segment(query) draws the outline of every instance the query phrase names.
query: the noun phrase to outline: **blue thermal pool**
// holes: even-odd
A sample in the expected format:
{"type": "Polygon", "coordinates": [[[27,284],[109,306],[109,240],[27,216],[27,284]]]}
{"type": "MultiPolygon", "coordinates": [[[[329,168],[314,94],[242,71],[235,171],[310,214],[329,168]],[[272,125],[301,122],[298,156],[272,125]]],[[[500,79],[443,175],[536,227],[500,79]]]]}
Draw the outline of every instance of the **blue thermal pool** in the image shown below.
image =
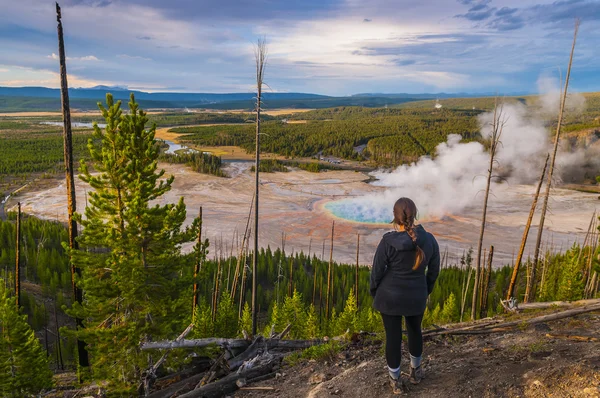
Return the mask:
{"type": "Polygon", "coordinates": [[[390,223],[393,217],[389,208],[389,206],[382,206],[381,203],[375,203],[365,200],[365,198],[349,198],[330,202],[324,204],[324,208],[336,217],[352,221],[363,223],[390,223]]]}

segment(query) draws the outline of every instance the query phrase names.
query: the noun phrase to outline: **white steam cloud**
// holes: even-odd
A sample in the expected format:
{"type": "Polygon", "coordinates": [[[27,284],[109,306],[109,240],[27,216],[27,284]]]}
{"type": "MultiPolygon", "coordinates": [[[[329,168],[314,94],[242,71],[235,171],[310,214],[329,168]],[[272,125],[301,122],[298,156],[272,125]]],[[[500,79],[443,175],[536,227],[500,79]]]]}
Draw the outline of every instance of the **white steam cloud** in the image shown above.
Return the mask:
{"type": "MultiPolygon", "coordinates": [[[[479,142],[460,143],[461,137],[457,135],[449,135],[447,142],[438,144],[434,158],[423,157],[413,164],[400,166],[391,172],[380,171],[373,174],[378,180],[373,184],[387,188],[384,192],[354,199],[346,200],[328,208],[342,217],[351,216],[354,220],[367,221],[390,222],[393,203],[399,198],[404,196],[412,198],[419,208],[421,215],[428,217],[440,217],[446,214],[456,214],[481,200],[483,195],[477,195],[485,188],[487,171],[489,166],[489,154],[479,142]]],[[[557,83],[542,77],[538,82],[542,95],[537,107],[533,109],[517,102],[503,105],[501,118],[504,122],[504,126],[494,168],[494,175],[500,175],[512,183],[532,183],[538,179],[545,156],[550,151],[552,146],[545,120],[548,115],[556,116],[559,106],[560,91],[557,83]]],[[[493,112],[480,115],[479,120],[482,136],[488,138],[491,133],[493,112]]],[[[583,161],[583,156],[573,152],[556,161],[558,165],[563,164],[573,165],[583,161]]],[[[572,111],[580,110],[584,105],[581,95],[571,95],[567,107],[572,111]]],[[[493,188],[496,192],[503,186],[500,180],[495,180],[493,188]]]]}

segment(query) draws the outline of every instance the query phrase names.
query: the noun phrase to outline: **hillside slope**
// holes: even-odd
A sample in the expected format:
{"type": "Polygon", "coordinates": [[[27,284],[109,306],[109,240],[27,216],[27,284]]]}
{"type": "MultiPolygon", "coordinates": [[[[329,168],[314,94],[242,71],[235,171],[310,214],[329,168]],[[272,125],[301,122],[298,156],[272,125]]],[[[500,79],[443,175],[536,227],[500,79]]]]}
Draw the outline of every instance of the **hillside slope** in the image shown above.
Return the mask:
{"type": "MultiPolygon", "coordinates": [[[[600,397],[600,314],[596,313],[519,329],[513,332],[471,336],[438,337],[428,340],[425,345],[424,360],[426,379],[416,386],[410,386],[411,391],[407,395],[411,397],[551,397],[600,397]]],[[[381,341],[354,343],[329,360],[307,361],[280,369],[280,377],[251,385],[255,387],[267,387],[267,389],[238,391],[234,397],[308,397],[315,398],[335,396],[354,398],[365,397],[391,397],[381,341]]],[[[405,355],[402,370],[408,369],[405,355]]]]}

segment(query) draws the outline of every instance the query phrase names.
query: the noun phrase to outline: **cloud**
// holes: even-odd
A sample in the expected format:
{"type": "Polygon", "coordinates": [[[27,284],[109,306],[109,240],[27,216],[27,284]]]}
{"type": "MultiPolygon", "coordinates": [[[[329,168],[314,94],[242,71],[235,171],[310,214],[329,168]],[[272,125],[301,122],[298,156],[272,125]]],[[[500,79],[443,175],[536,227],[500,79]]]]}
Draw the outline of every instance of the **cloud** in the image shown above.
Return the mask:
{"type": "MultiPolygon", "coordinates": [[[[531,18],[543,23],[557,23],[574,20],[574,18],[579,18],[583,21],[600,21],[600,1],[596,0],[562,0],[547,4],[539,4],[531,7],[525,11],[531,18]]],[[[570,29],[573,24],[569,24],[570,29]]]]}
{"type": "Polygon", "coordinates": [[[495,14],[497,16],[502,16],[509,15],[513,14],[519,10],[517,8],[503,7],[502,8],[496,11],[495,14]]]}
{"type": "Polygon", "coordinates": [[[120,54],[116,56],[119,58],[137,60],[152,61],[152,59],[150,58],[139,56],[135,56],[124,54],[120,54]]]}
{"type": "Polygon", "coordinates": [[[492,2],[490,1],[492,0],[458,0],[459,3],[465,5],[477,6],[478,5],[486,5],[492,2]]]}
{"type": "MultiPolygon", "coordinates": [[[[125,1],[63,0],[61,4],[70,63],[69,71],[84,79],[134,87],[162,88],[185,87],[187,91],[213,91],[246,90],[252,83],[253,47],[256,37],[266,35],[269,43],[268,82],[274,90],[309,91],[332,95],[379,91],[384,92],[402,91],[421,92],[441,89],[500,93],[535,90],[535,79],[542,69],[565,65],[572,36],[572,14],[581,13],[584,20],[577,46],[573,85],[586,90],[600,89],[599,70],[596,57],[600,31],[597,10],[600,0],[428,0],[421,2],[406,0],[308,0],[304,2],[286,2],[282,0],[233,0],[229,2],[205,0],[200,8],[196,0],[129,0],[125,1]]],[[[56,49],[56,26],[52,4],[33,0],[5,1],[0,19],[0,65],[16,63],[39,70],[58,70],[57,55],[46,56],[56,49]]],[[[9,80],[28,80],[11,76],[9,80]]]]}
{"type": "MultiPolygon", "coordinates": [[[[60,87],[60,77],[59,73],[49,70],[32,68],[17,66],[6,65],[6,73],[8,76],[4,78],[0,78],[0,86],[18,87],[25,86],[41,86],[55,88],[60,87]]],[[[105,85],[110,86],[115,84],[113,82],[93,79],[88,79],[77,74],[70,72],[68,76],[70,87],[91,87],[99,85],[105,85]]]]}
{"type": "MultiPolygon", "coordinates": [[[[92,55],[87,55],[89,56],[77,57],[66,57],[67,60],[78,61],[100,61],[96,56],[92,55]]],[[[59,60],[59,56],[57,54],[53,53],[52,54],[47,56],[47,58],[50,58],[54,60],[59,60]]]]}
{"type": "Polygon", "coordinates": [[[488,27],[499,31],[505,31],[516,30],[522,28],[527,24],[524,18],[518,15],[508,14],[503,14],[499,17],[494,19],[487,24],[488,27]]]}
{"type": "Polygon", "coordinates": [[[467,13],[463,14],[459,14],[455,15],[455,18],[463,18],[472,21],[481,21],[490,18],[494,13],[498,9],[489,7],[487,4],[478,4],[473,7],[469,9],[467,13]]]}
{"type": "MultiPolygon", "coordinates": [[[[600,0],[560,0],[546,3],[541,0],[539,4],[521,7],[513,7],[505,6],[498,8],[490,6],[491,0],[478,1],[458,0],[461,4],[471,6],[467,13],[454,15],[458,18],[462,18],[474,22],[488,21],[485,26],[491,29],[499,31],[507,31],[520,29],[528,25],[533,26],[543,24],[551,24],[555,27],[565,28],[564,22],[579,18],[583,21],[600,21],[600,0]]],[[[568,24],[568,29],[572,29],[572,24],[568,24]]]]}

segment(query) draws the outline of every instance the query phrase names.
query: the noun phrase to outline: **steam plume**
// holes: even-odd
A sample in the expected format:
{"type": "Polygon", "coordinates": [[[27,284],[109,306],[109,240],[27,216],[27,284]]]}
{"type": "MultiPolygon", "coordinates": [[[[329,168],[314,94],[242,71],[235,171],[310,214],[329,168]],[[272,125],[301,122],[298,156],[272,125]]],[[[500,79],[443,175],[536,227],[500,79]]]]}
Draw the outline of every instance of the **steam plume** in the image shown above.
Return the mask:
{"type": "MultiPolygon", "coordinates": [[[[387,188],[384,192],[330,204],[328,208],[336,215],[360,221],[390,222],[392,205],[399,197],[406,196],[412,198],[418,205],[421,215],[427,217],[440,217],[446,214],[458,214],[479,200],[478,193],[485,187],[485,174],[489,161],[489,154],[480,142],[462,143],[459,135],[449,135],[447,141],[437,146],[434,159],[426,156],[409,165],[402,165],[391,172],[381,171],[372,173],[378,180],[373,184],[387,188]]],[[[504,179],[494,181],[493,190],[497,195],[508,183],[529,184],[538,179],[542,163],[550,147],[550,136],[547,126],[548,116],[557,114],[560,91],[556,82],[544,77],[537,82],[542,93],[536,107],[528,107],[518,102],[504,104],[502,109],[505,126],[502,135],[502,143],[497,155],[498,165],[497,169],[504,179]]],[[[558,165],[571,170],[584,162],[586,157],[580,152],[565,152],[559,157],[558,165]]],[[[479,115],[480,132],[485,139],[490,135],[493,113],[479,115]]],[[[573,112],[582,110],[584,104],[582,95],[570,95],[567,107],[573,112]]]]}

